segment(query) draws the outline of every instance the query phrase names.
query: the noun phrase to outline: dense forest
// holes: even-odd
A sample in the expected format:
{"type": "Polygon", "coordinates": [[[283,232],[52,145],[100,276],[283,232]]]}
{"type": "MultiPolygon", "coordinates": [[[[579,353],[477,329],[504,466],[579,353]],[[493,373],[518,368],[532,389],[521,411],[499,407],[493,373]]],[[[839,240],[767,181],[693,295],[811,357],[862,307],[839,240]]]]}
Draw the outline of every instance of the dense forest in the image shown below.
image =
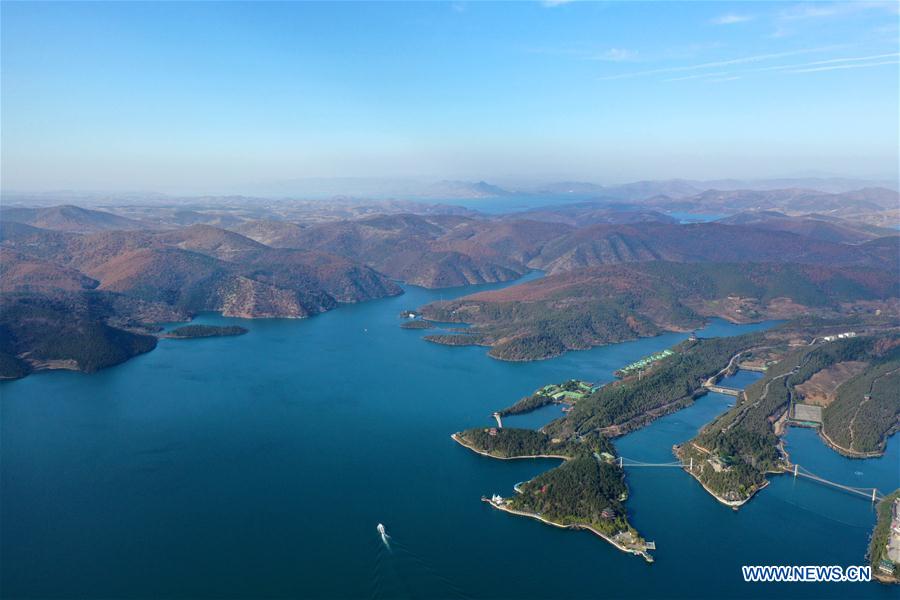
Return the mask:
{"type": "Polygon", "coordinates": [[[154,336],[136,333],[107,324],[106,320],[114,310],[111,296],[95,292],[87,292],[74,296],[49,297],[30,294],[5,294],[0,315],[0,368],[0,377],[8,378],[26,375],[34,364],[62,360],[73,361],[79,370],[90,372],[125,361],[133,356],[152,350],[158,342],[154,336]],[[17,358],[27,354],[28,361],[17,358]]]}
{"type": "Polygon", "coordinates": [[[210,337],[233,336],[246,334],[248,330],[239,326],[225,326],[203,325],[196,324],[194,325],[189,325],[176,328],[169,332],[168,336],[174,338],[199,338],[210,337]]]}
{"type": "Polygon", "coordinates": [[[499,415],[503,417],[511,415],[522,414],[530,412],[554,402],[554,398],[539,392],[521,399],[512,405],[500,411],[499,415]]]}
{"type": "Polygon", "coordinates": [[[429,321],[416,319],[418,320],[409,320],[401,323],[400,327],[404,329],[419,330],[430,329],[434,326],[429,321]]]}
{"type": "Polygon", "coordinates": [[[671,404],[673,409],[691,403],[703,381],[727,366],[732,356],[761,342],[763,335],[754,333],[734,337],[688,340],[674,347],[672,355],[657,362],[647,373],[611,383],[594,392],[575,404],[573,409],[567,416],[548,425],[544,430],[553,435],[581,434],[616,426],[624,431],[642,424],[653,417],[652,411],[665,409],[671,404]]]}
{"type": "Polygon", "coordinates": [[[481,343],[481,337],[476,335],[455,333],[453,334],[433,334],[424,336],[424,340],[451,346],[466,346],[477,345],[481,343]]]}
{"type": "MultiPolygon", "coordinates": [[[[677,263],[650,261],[625,265],[605,266],[557,274],[497,291],[481,293],[451,301],[432,303],[419,310],[429,320],[472,324],[473,343],[491,346],[490,355],[498,359],[517,361],[550,358],[563,352],[701,326],[709,316],[718,316],[740,321],[818,314],[832,316],[849,312],[846,303],[879,301],[896,295],[896,274],[883,269],[850,269],[794,264],[746,263],[677,263]]],[[[438,336],[425,338],[436,343],[461,343],[452,337],[438,336]]]]}
{"type": "Polygon", "coordinates": [[[827,436],[837,444],[852,451],[868,453],[883,451],[887,436],[898,428],[900,421],[900,347],[896,347],[883,356],[873,360],[869,368],[845,382],[837,389],[836,398],[823,412],[823,429],[827,436]]]}
{"type": "Polygon", "coordinates": [[[571,403],[576,400],[583,399],[584,395],[591,390],[591,384],[578,380],[572,379],[559,384],[546,385],[532,394],[522,398],[512,405],[497,412],[501,417],[512,415],[528,413],[544,406],[557,402],[571,403]]]}
{"type": "MultiPolygon", "coordinates": [[[[5,352],[0,352],[0,379],[14,379],[24,377],[29,371],[28,364],[15,356],[5,352]]],[[[1,333],[0,337],[3,337],[1,333]]]]}
{"type": "Polygon", "coordinates": [[[631,529],[625,517],[626,512],[620,500],[627,495],[623,470],[614,464],[599,461],[590,455],[582,455],[519,486],[519,494],[512,498],[511,505],[513,509],[539,514],[553,521],[564,525],[577,524],[586,524],[608,533],[631,529]],[[609,509],[604,517],[604,509],[609,509]]]}
{"type": "MultiPolygon", "coordinates": [[[[874,574],[881,574],[878,570],[879,565],[883,559],[886,559],[886,546],[891,534],[891,527],[893,506],[896,499],[900,498],[900,488],[888,495],[878,503],[876,510],[877,514],[877,520],[869,544],[867,555],[874,574]]],[[[896,579],[900,579],[900,563],[895,563],[892,576],[896,579]]]]}
{"type": "Polygon", "coordinates": [[[466,430],[457,434],[460,440],[474,449],[499,458],[506,458],[551,455],[570,458],[586,454],[605,452],[611,454],[615,451],[609,440],[602,436],[585,436],[581,438],[563,440],[552,437],[543,432],[529,429],[505,428],[475,428],[466,430]]]}
{"type": "Polygon", "coordinates": [[[587,525],[604,532],[612,534],[622,531],[634,531],[627,521],[627,513],[622,503],[627,494],[623,471],[612,459],[616,451],[607,437],[598,435],[579,436],[563,441],[534,430],[502,428],[476,428],[457,433],[458,439],[472,448],[498,458],[525,457],[543,455],[551,455],[568,458],[562,464],[517,487],[517,493],[510,501],[510,507],[523,512],[534,513],[561,525],[587,525]]]}
{"type": "Polygon", "coordinates": [[[742,398],[733,408],[704,428],[695,439],[681,447],[679,453],[683,460],[693,459],[700,469],[694,471],[703,483],[726,500],[744,500],[765,483],[765,473],[781,469],[783,463],[777,448],[778,441],[773,425],[775,419],[786,412],[795,394],[794,387],[805,382],[824,369],[844,361],[873,361],[865,371],[846,382],[838,390],[838,400],[824,410],[826,431],[831,435],[830,428],[837,432],[835,442],[849,441],[849,425],[853,423],[854,450],[878,448],[884,443],[884,437],[897,426],[900,401],[896,393],[900,370],[900,348],[895,347],[896,335],[855,337],[812,346],[805,346],[790,352],[768,370],[765,377],[747,387],[742,398]],[[871,400],[863,401],[868,394],[871,400]]]}
{"type": "MultiPolygon", "coordinates": [[[[484,343],[492,346],[489,355],[495,358],[514,361],[544,359],[560,355],[568,349],[586,349],[592,346],[623,341],[637,337],[659,335],[663,330],[646,317],[632,313],[633,306],[639,301],[630,298],[596,299],[585,305],[569,306],[559,305],[549,309],[545,304],[514,301],[493,303],[478,303],[479,322],[491,323],[477,328],[478,335],[471,338],[471,343],[484,343]]],[[[446,307],[435,303],[422,309],[429,319],[448,322],[459,321],[459,317],[454,314],[456,304],[446,303],[446,307]]],[[[689,310],[671,307],[669,315],[681,328],[698,327],[704,321],[689,310]]],[[[454,340],[445,336],[428,336],[429,341],[452,344],[454,340]]]]}

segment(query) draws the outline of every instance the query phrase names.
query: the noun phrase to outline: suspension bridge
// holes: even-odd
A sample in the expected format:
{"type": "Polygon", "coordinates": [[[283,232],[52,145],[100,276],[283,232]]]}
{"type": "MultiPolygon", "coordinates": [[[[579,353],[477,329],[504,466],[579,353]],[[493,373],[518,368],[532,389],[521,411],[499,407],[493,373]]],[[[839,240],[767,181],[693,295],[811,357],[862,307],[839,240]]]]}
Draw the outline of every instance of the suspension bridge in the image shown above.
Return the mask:
{"type": "MultiPolygon", "coordinates": [[[[794,464],[791,469],[785,469],[784,473],[791,474],[795,477],[801,477],[811,481],[869,499],[873,502],[877,502],[884,498],[883,494],[876,488],[850,486],[821,477],[811,472],[798,464],[794,464]]],[[[693,457],[686,463],[678,460],[667,462],[653,463],[620,456],[614,461],[622,468],[675,468],[684,469],[692,472],[694,467],[693,457]]],[[[599,455],[595,455],[600,460],[599,455]]]]}

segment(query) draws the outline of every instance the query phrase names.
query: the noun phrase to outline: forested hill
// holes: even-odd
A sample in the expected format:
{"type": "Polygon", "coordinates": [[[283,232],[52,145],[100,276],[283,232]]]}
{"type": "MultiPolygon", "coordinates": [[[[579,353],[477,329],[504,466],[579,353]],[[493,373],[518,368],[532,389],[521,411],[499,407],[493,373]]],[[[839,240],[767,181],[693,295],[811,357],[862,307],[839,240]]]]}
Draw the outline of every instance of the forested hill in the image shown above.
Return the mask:
{"type": "Polygon", "coordinates": [[[545,427],[544,431],[549,435],[563,439],[598,431],[608,435],[618,435],[637,428],[662,415],[693,403],[704,381],[728,366],[733,356],[763,343],[765,333],[749,333],[741,336],[688,340],[675,346],[671,355],[658,361],[647,372],[607,384],[575,403],[572,412],[545,427]]]}
{"type": "Polygon", "coordinates": [[[530,360],[547,358],[572,350],[659,334],[667,330],[686,330],[701,326],[708,317],[720,317],[739,322],[810,315],[834,316],[851,312],[897,311],[898,266],[894,264],[881,269],[766,263],[686,263],[650,262],[583,269],[551,276],[496,291],[481,293],[452,301],[429,304],[419,310],[429,320],[473,324],[464,334],[426,336],[429,341],[458,345],[466,343],[491,346],[490,356],[507,360],[530,360]]]}
{"type": "Polygon", "coordinates": [[[694,459],[694,464],[699,466],[694,475],[719,497],[732,502],[743,502],[765,484],[765,473],[781,469],[783,462],[777,448],[778,439],[775,424],[780,418],[793,418],[797,403],[808,402],[814,387],[837,387],[836,399],[824,398],[825,438],[835,449],[845,453],[883,449],[886,436],[897,429],[900,422],[900,396],[896,393],[900,366],[900,333],[887,331],[880,334],[854,337],[830,341],[820,339],[817,343],[798,347],[788,352],[767,370],[765,377],[747,388],[743,398],[731,409],[702,430],[696,438],[681,447],[680,454],[684,460],[694,459]],[[828,438],[832,436],[848,447],[840,447],[828,438]],[[851,364],[859,368],[854,371],[847,368],[851,364]]]}

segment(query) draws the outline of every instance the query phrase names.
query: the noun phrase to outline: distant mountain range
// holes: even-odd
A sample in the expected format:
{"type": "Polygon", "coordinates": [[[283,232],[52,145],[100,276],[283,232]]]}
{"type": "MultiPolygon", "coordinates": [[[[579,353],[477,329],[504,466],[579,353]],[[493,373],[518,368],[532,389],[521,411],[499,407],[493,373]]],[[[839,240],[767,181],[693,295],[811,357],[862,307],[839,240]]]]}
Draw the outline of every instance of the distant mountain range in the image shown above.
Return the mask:
{"type": "Polygon", "coordinates": [[[61,205],[43,208],[7,207],[0,208],[0,221],[9,221],[28,224],[36,227],[54,230],[86,233],[113,230],[132,230],[143,229],[147,226],[134,220],[103,211],[91,210],[71,205],[61,205]]]}
{"type": "Polygon", "coordinates": [[[2,200],[5,205],[48,206],[62,203],[78,205],[143,204],[160,205],[173,202],[184,203],[205,199],[227,205],[230,200],[263,202],[274,199],[332,200],[340,198],[358,202],[363,199],[378,200],[442,201],[515,196],[568,196],[623,201],[645,200],[658,195],[678,199],[696,195],[708,190],[729,191],[741,190],[762,191],[797,189],[836,194],[867,188],[884,188],[895,192],[900,191],[900,182],[893,180],[844,178],[840,177],[805,177],[807,178],[701,180],[691,179],[646,180],[612,184],[603,184],[587,181],[556,181],[511,185],[484,181],[383,178],[307,178],[260,184],[237,185],[227,193],[209,194],[164,194],[153,192],[83,192],[62,190],[57,192],[27,192],[3,191],[2,200]]]}
{"type": "Polygon", "coordinates": [[[898,192],[898,182],[889,180],[869,180],[845,178],[785,178],[777,179],[743,180],[738,179],[698,180],[675,179],[667,180],[651,180],[605,186],[586,182],[556,182],[536,186],[532,191],[537,193],[594,195],[623,200],[642,200],[658,195],[679,198],[695,195],[707,190],[718,190],[722,191],[745,190],[764,191],[794,188],[829,193],[842,193],[869,187],[882,187],[898,192]]]}

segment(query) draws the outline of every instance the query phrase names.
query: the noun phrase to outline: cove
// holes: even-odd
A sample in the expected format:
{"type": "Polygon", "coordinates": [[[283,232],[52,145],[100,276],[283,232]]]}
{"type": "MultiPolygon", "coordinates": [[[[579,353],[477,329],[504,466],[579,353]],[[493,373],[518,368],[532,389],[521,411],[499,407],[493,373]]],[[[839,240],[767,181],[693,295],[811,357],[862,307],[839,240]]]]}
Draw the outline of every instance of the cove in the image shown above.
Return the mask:
{"type": "MultiPolygon", "coordinates": [[[[490,423],[490,413],[548,383],[577,377],[603,383],[615,369],[686,338],[676,333],[577,352],[542,362],[508,363],[487,358],[485,348],[440,346],[421,341],[424,332],[398,328],[400,310],[500,285],[433,291],[407,286],[405,295],[342,308],[307,320],[239,320],[204,314],[197,323],[239,324],[250,331],[241,337],[161,341],[157,350],[96,374],[44,373],[0,385],[0,523],[0,588],[6,597],[453,597],[592,598],[600,596],[679,597],[705,592],[716,597],[766,597],[773,586],[743,584],[740,564],[860,564],[874,515],[866,501],[781,476],[736,514],[716,503],[693,479],[676,469],[628,473],[634,525],[658,544],[655,564],[648,566],[586,533],[564,531],[493,511],[478,500],[483,493],[508,493],[515,483],[535,476],[557,461],[495,461],[469,453],[449,439],[450,432],[490,423]],[[383,522],[392,538],[386,549],[375,528],[383,522]]],[[[713,394],[615,442],[626,456],[671,459],[671,445],[687,439],[733,399],[713,394]]],[[[775,590],[791,596],[888,596],[878,585],[834,586],[797,586],[775,590]]],[[[793,456],[828,453],[811,432],[791,431],[788,441],[793,456]]],[[[772,325],[739,326],[714,320],[700,335],[731,335],[772,325]]],[[[871,463],[834,457],[835,476],[847,476],[871,463]]],[[[892,438],[885,461],[897,460],[897,443],[892,438]]]]}

